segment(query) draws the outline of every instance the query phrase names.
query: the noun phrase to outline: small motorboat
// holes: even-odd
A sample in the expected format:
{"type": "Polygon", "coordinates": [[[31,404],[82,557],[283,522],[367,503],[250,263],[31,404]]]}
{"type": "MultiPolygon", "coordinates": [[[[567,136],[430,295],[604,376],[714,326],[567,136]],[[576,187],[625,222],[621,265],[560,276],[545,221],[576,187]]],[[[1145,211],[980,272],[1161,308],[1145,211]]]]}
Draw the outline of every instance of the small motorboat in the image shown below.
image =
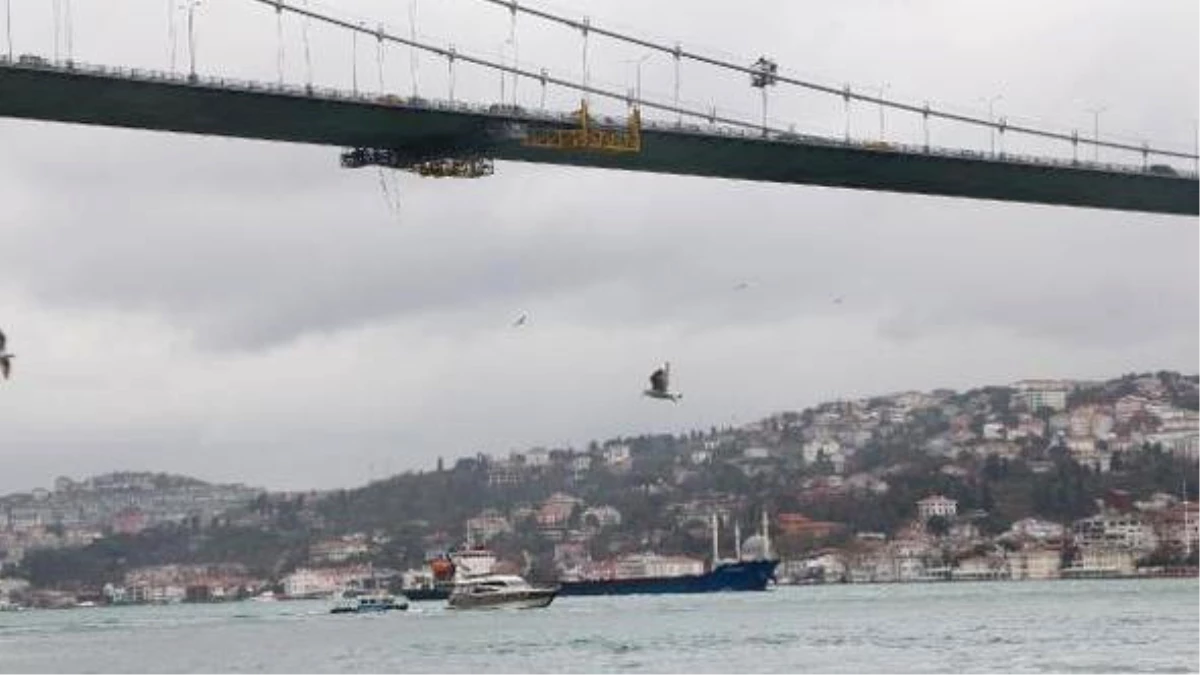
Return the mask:
{"type": "Polygon", "coordinates": [[[558,587],[535,587],[520,576],[490,574],[463,579],[457,583],[448,600],[448,607],[452,609],[473,609],[516,608],[520,609],[541,608],[550,605],[558,592],[558,587]]]}
{"type": "Polygon", "coordinates": [[[334,614],[353,613],[370,613],[407,610],[409,606],[408,598],[402,595],[398,597],[385,593],[357,594],[353,592],[346,592],[339,597],[330,612],[334,614]]]}

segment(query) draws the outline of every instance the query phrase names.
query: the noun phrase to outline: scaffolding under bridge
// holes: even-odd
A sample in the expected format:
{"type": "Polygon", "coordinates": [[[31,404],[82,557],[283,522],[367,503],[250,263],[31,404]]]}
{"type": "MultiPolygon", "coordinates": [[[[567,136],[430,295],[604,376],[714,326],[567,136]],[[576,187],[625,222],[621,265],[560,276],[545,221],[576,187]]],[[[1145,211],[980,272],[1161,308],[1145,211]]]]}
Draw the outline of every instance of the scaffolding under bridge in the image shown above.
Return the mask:
{"type": "Polygon", "coordinates": [[[451,157],[420,160],[414,160],[411,155],[395,150],[383,148],[354,148],[343,152],[341,156],[341,166],[345,168],[357,168],[376,166],[410,171],[424,177],[479,178],[494,175],[494,159],[486,157],[451,157]]]}

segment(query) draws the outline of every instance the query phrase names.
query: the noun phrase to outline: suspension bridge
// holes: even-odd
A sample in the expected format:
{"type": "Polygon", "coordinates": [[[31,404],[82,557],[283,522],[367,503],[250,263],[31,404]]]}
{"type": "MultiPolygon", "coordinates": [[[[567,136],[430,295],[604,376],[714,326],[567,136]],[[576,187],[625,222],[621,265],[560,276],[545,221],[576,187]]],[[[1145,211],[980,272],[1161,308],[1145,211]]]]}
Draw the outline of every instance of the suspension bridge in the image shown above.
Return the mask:
{"type": "Polygon", "coordinates": [[[190,67],[184,72],[89,64],[59,55],[59,4],[71,0],[55,0],[55,56],[13,52],[10,13],[7,54],[0,54],[0,116],[94,125],[338,146],[343,167],[384,166],[439,177],[480,178],[493,174],[495,160],[501,160],[719,178],[1184,215],[1200,214],[1196,151],[1092,137],[912,104],[789,76],[767,57],[743,64],[625,33],[509,0],[479,0],[531,21],[582,35],[583,78],[573,78],[547,69],[483,56],[388,29],[309,7],[307,0],[245,0],[282,20],[287,15],[376,43],[378,49],[400,46],[444,62],[449,74],[446,98],[419,97],[414,93],[361,91],[356,78],[350,90],[284,81],[280,44],[280,75],[276,82],[245,80],[197,72],[191,26],[195,2],[188,5],[190,67]],[[916,145],[851,137],[848,126],[844,137],[803,133],[768,118],[769,89],[795,88],[841,100],[879,106],[881,120],[884,108],[920,118],[925,142],[916,145]],[[621,90],[588,81],[588,39],[623,42],[664,55],[675,63],[675,99],[643,98],[641,88],[621,90]],[[682,61],[741,75],[761,93],[762,118],[752,119],[679,103],[679,65],[682,61]],[[455,68],[464,65],[499,72],[502,84],[511,77],[513,100],[469,101],[454,97],[455,68]],[[985,128],[1000,136],[1001,150],[981,151],[930,144],[930,122],[985,128]],[[1003,151],[1005,137],[1032,137],[1071,148],[1072,157],[1016,155],[1003,151]],[[1079,147],[1117,151],[1142,161],[1119,165],[1079,159],[1079,147]],[[544,107],[547,87],[574,92],[580,101],[576,109],[552,111],[544,107]],[[519,106],[514,93],[518,80],[541,87],[541,106],[519,106]],[[593,114],[588,102],[613,101],[625,108],[624,114],[593,114]]]}

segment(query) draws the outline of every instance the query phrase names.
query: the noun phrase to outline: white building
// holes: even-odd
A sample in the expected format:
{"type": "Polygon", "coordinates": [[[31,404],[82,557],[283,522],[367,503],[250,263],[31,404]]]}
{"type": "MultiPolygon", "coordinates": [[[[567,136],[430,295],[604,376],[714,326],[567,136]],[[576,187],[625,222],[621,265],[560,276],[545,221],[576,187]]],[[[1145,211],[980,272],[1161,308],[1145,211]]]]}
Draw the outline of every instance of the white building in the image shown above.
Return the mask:
{"type": "Polygon", "coordinates": [[[979,555],[966,558],[958,562],[958,566],[951,571],[951,578],[959,580],[993,580],[1010,578],[1011,574],[1007,560],[990,556],[979,555]]]}
{"type": "Polygon", "coordinates": [[[931,406],[938,402],[936,398],[926,393],[913,391],[899,394],[893,396],[892,400],[895,405],[906,410],[912,410],[931,406]]]}
{"type": "Polygon", "coordinates": [[[747,447],[742,454],[744,459],[749,459],[756,460],[767,459],[770,455],[768,448],[758,447],[747,447]]]}
{"type": "Polygon", "coordinates": [[[1177,456],[1194,460],[1200,457],[1200,434],[1195,430],[1181,430],[1150,434],[1146,436],[1146,441],[1152,444],[1161,444],[1164,451],[1177,456]]]}
{"type": "Polygon", "coordinates": [[[820,438],[807,442],[802,447],[802,455],[805,462],[810,464],[816,462],[822,456],[832,459],[833,455],[840,455],[841,451],[841,446],[836,440],[829,438],[820,438]]]}
{"type": "Polygon", "coordinates": [[[1022,403],[1031,410],[1037,410],[1043,408],[1050,408],[1054,410],[1064,410],[1066,406],[1066,399],[1069,386],[1065,383],[1053,380],[1024,380],[1013,385],[1016,390],[1014,399],[1022,403]]]}
{"type": "Polygon", "coordinates": [[[524,477],[521,465],[508,460],[499,460],[488,465],[488,482],[490,486],[499,486],[516,485],[522,482],[524,477]]]}
{"type": "Polygon", "coordinates": [[[1039,541],[1060,540],[1066,532],[1064,526],[1058,523],[1031,518],[1024,518],[1013,523],[1008,533],[1010,537],[1033,539],[1039,541]]]}
{"type": "Polygon", "coordinates": [[[996,422],[989,422],[984,424],[982,428],[983,436],[984,440],[1003,440],[1006,436],[1006,429],[1003,424],[996,422]]]}
{"type": "Polygon", "coordinates": [[[850,490],[869,492],[876,494],[882,494],[887,492],[889,488],[888,483],[867,473],[858,473],[847,478],[843,484],[850,490]]]}
{"type": "Polygon", "coordinates": [[[288,597],[299,598],[327,596],[339,590],[338,580],[327,570],[319,570],[300,568],[283,579],[284,592],[288,597]]]}
{"type": "Polygon", "coordinates": [[[1148,402],[1145,398],[1139,396],[1129,395],[1118,400],[1114,406],[1114,411],[1118,422],[1123,423],[1127,423],[1136,414],[1144,411],[1148,402]]]}
{"type": "Polygon", "coordinates": [[[957,501],[940,495],[935,494],[925,498],[917,502],[918,514],[921,521],[923,522],[934,516],[940,516],[947,519],[954,518],[957,514],[957,501]]]}
{"type": "Polygon", "coordinates": [[[1040,549],[1032,548],[1018,551],[1009,558],[1009,566],[1013,580],[1034,580],[1052,579],[1060,577],[1061,561],[1061,552],[1056,549],[1040,549]]]}
{"type": "Polygon", "coordinates": [[[1137,515],[1128,513],[1106,512],[1074,522],[1073,531],[1077,543],[1083,548],[1097,548],[1130,550],[1140,552],[1151,552],[1157,545],[1158,541],[1152,526],[1137,515]]]}
{"type": "Polygon", "coordinates": [[[525,453],[524,461],[526,466],[538,468],[550,465],[550,454],[548,450],[542,449],[535,449],[525,453]]]}
{"type": "Polygon", "coordinates": [[[476,543],[484,543],[498,536],[512,531],[512,527],[508,520],[495,511],[488,508],[479,515],[466,521],[467,536],[469,541],[476,543]]]}
{"type": "Polygon", "coordinates": [[[583,519],[586,524],[593,519],[600,528],[620,525],[621,521],[621,515],[619,511],[613,507],[606,505],[588,508],[583,514],[583,519]]]}
{"type": "Polygon", "coordinates": [[[1129,576],[1135,573],[1135,559],[1134,552],[1124,549],[1099,547],[1081,550],[1079,558],[1073,566],[1061,570],[1064,576],[1129,576]]]}
{"type": "Polygon", "coordinates": [[[370,547],[365,537],[352,535],[338,539],[331,539],[314,543],[310,548],[310,559],[316,563],[332,563],[343,562],[353,557],[365,555],[370,552],[370,547]]]}
{"type": "Polygon", "coordinates": [[[604,448],[603,453],[605,463],[610,467],[617,466],[627,466],[631,461],[631,455],[630,446],[623,444],[615,444],[604,448]]]}

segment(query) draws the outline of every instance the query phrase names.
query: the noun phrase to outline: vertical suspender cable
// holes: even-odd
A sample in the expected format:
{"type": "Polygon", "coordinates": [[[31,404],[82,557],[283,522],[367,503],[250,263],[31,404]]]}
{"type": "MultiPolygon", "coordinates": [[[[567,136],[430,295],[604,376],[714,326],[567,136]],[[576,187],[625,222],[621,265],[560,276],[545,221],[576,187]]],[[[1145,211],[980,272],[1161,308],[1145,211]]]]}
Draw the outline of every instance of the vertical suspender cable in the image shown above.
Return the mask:
{"type": "Polygon", "coordinates": [[[65,13],[66,35],[66,50],[68,63],[73,62],[73,27],[71,5],[71,0],[65,0],[65,13]]]}
{"type": "Polygon", "coordinates": [[[385,92],[384,61],[385,57],[383,36],[385,31],[382,23],[377,25],[377,60],[378,70],[379,90],[381,94],[385,92]]]}
{"type": "Polygon", "coordinates": [[[929,103],[927,100],[924,105],[923,118],[924,142],[924,149],[928,153],[930,145],[929,122],[929,116],[930,108],[929,103]]]}
{"type": "Polygon", "coordinates": [[[6,8],[6,26],[7,42],[8,58],[11,63],[13,56],[12,22],[11,11],[11,0],[5,0],[6,8]]]}
{"type": "Polygon", "coordinates": [[[169,22],[168,29],[170,69],[173,75],[176,71],[177,57],[177,37],[176,12],[174,0],[167,0],[168,18],[169,22]]]}
{"type": "Polygon", "coordinates": [[[419,51],[415,45],[416,39],[416,31],[417,11],[416,0],[410,0],[409,7],[410,39],[415,44],[411,47],[410,56],[410,67],[412,82],[412,90],[414,99],[419,96],[418,82],[419,68],[419,51]]]}
{"type": "Polygon", "coordinates": [[[62,7],[61,0],[53,0],[49,5],[53,7],[54,13],[54,60],[59,61],[59,42],[62,41],[60,35],[62,24],[62,7]]]}
{"type": "Polygon", "coordinates": [[[544,111],[545,109],[547,78],[547,70],[543,68],[540,71],[541,93],[540,104],[540,109],[544,111]]]}
{"type": "MultiPolygon", "coordinates": [[[[519,68],[519,55],[516,37],[517,7],[516,0],[513,0],[510,10],[511,17],[509,42],[512,44],[513,56],[513,63],[514,69],[519,68]]],[[[517,106],[517,88],[520,77],[514,72],[512,76],[513,81],[512,86],[513,105],[517,106]]]]}
{"type": "Polygon", "coordinates": [[[200,0],[188,0],[188,23],[187,21],[188,31],[189,65],[189,80],[194,81],[196,77],[196,70],[195,66],[196,56],[196,52],[194,30],[194,10],[200,4],[200,0]]]}
{"type": "MultiPolygon", "coordinates": [[[[583,40],[582,51],[582,58],[583,78],[582,83],[585,88],[588,87],[589,78],[588,77],[588,36],[590,21],[588,17],[584,17],[581,28],[583,40]]],[[[587,103],[590,99],[589,93],[585,91],[583,100],[587,103]]]]}
{"type": "MultiPolygon", "coordinates": [[[[306,84],[311,89],[313,82],[313,78],[311,56],[310,49],[308,28],[309,30],[310,19],[306,16],[303,23],[302,29],[302,33],[306,66],[306,84]]],[[[304,4],[307,10],[308,0],[304,0],[304,4]]]]}
{"type": "Polygon", "coordinates": [[[358,93],[357,63],[357,39],[358,31],[351,31],[352,39],[352,91],[356,96],[358,93]]]}
{"type": "Polygon", "coordinates": [[[765,85],[762,89],[762,133],[765,138],[768,133],[767,121],[768,117],[768,95],[767,88],[765,85]]]}
{"type": "MultiPolygon", "coordinates": [[[[674,60],[674,106],[679,109],[680,91],[680,66],[682,50],[680,44],[676,43],[673,54],[674,60]]],[[[679,113],[677,119],[677,125],[682,125],[682,113],[679,113]]]]}
{"type": "Polygon", "coordinates": [[[850,88],[849,84],[844,84],[843,93],[845,116],[845,139],[848,143],[850,140],[850,105],[851,101],[850,96],[850,88]]]}
{"type": "Polygon", "coordinates": [[[280,5],[276,3],[277,25],[277,71],[278,83],[281,87],[284,81],[285,47],[283,29],[282,9],[280,5]]]}

